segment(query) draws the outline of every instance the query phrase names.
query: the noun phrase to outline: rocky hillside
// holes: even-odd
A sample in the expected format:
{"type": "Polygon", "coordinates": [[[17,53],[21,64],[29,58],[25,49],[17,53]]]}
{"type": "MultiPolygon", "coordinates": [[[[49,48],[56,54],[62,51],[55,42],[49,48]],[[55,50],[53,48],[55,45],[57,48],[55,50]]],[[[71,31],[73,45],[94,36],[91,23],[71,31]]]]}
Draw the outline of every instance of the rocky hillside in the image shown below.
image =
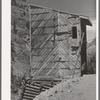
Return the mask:
{"type": "Polygon", "coordinates": [[[88,67],[88,71],[90,72],[87,72],[91,74],[96,73],[96,38],[94,38],[91,42],[87,44],[87,55],[88,67]]]}
{"type": "Polygon", "coordinates": [[[95,37],[92,41],[87,44],[87,48],[90,49],[91,46],[93,49],[93,46],[96,46],[96,39],[95,37]]]}
{"type": "Polygon", "coordinates": [[[11,58],[12,66],[11,66],[13,70],[13,74],[17,75],[22,76],[26,73],[28,72],[29,68],[30,58],[29,60],[30,56],[30,48],[29,41],[30,43],[29,27],[29,14],[28,7],[26,1],[27,0],[12,0],[11,5],[12,3],[11,10],[11,53],[12,51],[11,56],[11,58]]]}

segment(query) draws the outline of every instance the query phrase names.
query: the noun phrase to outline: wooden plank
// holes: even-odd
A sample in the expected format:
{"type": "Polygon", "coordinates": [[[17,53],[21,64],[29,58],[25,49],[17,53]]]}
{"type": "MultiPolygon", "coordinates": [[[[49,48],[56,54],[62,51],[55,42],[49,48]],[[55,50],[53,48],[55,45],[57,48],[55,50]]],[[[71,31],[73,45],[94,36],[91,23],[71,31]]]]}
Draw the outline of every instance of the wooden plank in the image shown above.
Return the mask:
{"type": "Polygon", "coordinates": [[[36,15],[43,14],[47,14],[51,12],[44,12],[42,13],[36,13],[32,14],[31,12],[31,15],[36,15]]]}
{"type": "Polygon", "coordinates": [[[35,90],[33,89],[39,90],[39,87],[38,87],[27,85],[26,88],[29,87],[27,88],[32,89],[35,90]]]}
{"type": "Polygon", "coordinates": [[[44,19],[42,20],[32,20],[31,22],[43,21],[52,20],[54,19],[44,19]]]}
{"type": "Polygon", "coordinates": [[[37,87],[41,85],[30,84],[26,84],[26,87],[28,87],[32,88],[30,87],[35,88],[39,88],[37,87]]]}
{"type": "Polygon", "coordinates": [[[67,34],[72,34],[69,32],[57,32],[55,33],[58,37],[59,36],[67,34]]]}
{"type": "Polygon", "coordinates": [[[36,84],[36,83],[32,85],[39,87],[42,85],[40,84],[36,84]]]}
{"type": "Polygon", "coordinates": [[[37,92],[38,94],[39,90],[34,89],[34,90],[30,88],[25,87],[27,88],[24,90],[27,90],[33,92],[37,92]]]}
{"type": "Polygon", "coordinates": [[[53,70],[56,68],[58,68],[59,64],[58,63],[54,63],[56,64],[52,67],[53,68],[49,70],[46,74],[47,75],[49,75],[52,71],[53,70]]]}
{"type": "Polygon", "coordinates": [[[50,49],[54,49],[54,47],[48,47],[38,48],[34,48],[34,47],[31,49],[45,49],[43,48],[50,49]]]}
{"type": "MultiPolygon", "coordinates": [[[[37,33],[31,35],[33,36],[44,35],[42,36],[47,35],[51,35],[52,34],[53,35],[55,33],[38,33],[36,34],[37,33]]],[[[45,42],[51,41],[53,40],[45,40],[45,42]]],[[[42,41],[37,41],[40,42],[42,41]]]]}
{"type": "Polygon", "coordinates": [[[39,25],[36,27],[32,27],[32,29],[44,28],[53,28],[55,26],[51,25],[53,26],[43,26],[39,27],[39,25]]]}
{"type": "Polygon", "coordinates": [[[24,95],[25,96],[34,97],[38,94],[30,94],[25,92],[24,95]]]}
{"type": "Polygon", "coordinates": [[[32,80],[36,82],[41,82],[39,83],[44,82],[48,83],[54,80],[52,76],[36,76],[37,79],[32,80]]]}
{"type": "Polygon", "coordinates": [[[61,79],[55,78],[51,76],[37,76],[33,77],[36,78],[31,81],[39,83],[38,82],[42,83],[41,82],[41,81],[46,82],[50,82],[55,81],[53,82],[57,81],[58,82],[59,81],[60,83],[61,79]]]}
{"type": "Polygon", "coordinates": [[[25,93],[33,94],[37,95],[41,92],[39,91],[32,91],[26,90],[25,93]]]}
{"type": "Polygon", "coordinates": [[[45,89],[50,89],[50,87],[44,86],[41,87],[45,89]]]}
{"type": "Polygon", "coordinates": [[[38,95],[34,95],[26,94],[22,97],[24,98],[25,97],[32,98],[32,99],[36,97],[38,95]]]}
{"type": "MultiPolygon", "coordinates": [[[[36,21],[34,26],[34,24],[32,24],[32,28],[36,27],[36,30],[37,28],[41,23],[40,21],[36,26],[36,21]]],[[[45,27],[48,22],[48,21],[48,20],[44,22],[46,23],[43,23],[42,27],[43,26],[42,28],[45,27]]],[[[44,16],[43,20],[45,18],[44,16]]],[[[32,34],[34,33],[33,31],[32,34]]]]}
{"type": "Polygon", "coordinates": [[[36,85],[41,85],[41,82],[39,81],[33,80],[33,84],[36,85]]]}
{"type": "Polygon", "coordinates": [[[44,87],[48,87],[50,88],[54,87],[50,84],[52,83],[48,84],[43,84],[44,87]]]}
{"type": "Polygon", "coordinates": [[[33,92],[29,91],[26,90],[25,93],[34,95],[38,95],[40,93],[36,92],[31,91],[33,92]]]}
{"type": "Polygon", "coordinates": [[[24,95],[23,99],[32,100],[36,97],[32,96],[34,97],[25,96],[24,95]]]}

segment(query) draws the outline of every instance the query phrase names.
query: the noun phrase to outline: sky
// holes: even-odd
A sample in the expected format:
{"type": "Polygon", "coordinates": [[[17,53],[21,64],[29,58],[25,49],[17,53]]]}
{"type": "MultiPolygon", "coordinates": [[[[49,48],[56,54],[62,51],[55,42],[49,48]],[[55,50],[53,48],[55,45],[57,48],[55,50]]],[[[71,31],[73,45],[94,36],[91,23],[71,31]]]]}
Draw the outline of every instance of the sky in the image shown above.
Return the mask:
{"type": "Polygon", "coordinates": [[[90,19],[94,19],[95,21],[96,9],[96,0],[27,0],[27,1],[36,5],[47,7],[63,11],[77,14],[85,15],[90,17],[90,19]]]}
{"type": "Polygon", "coordinates": [[[93,26],[91,27],[92,26],[87,26],[87,41],[90,42],[96,37],[96,0],[26,0],[31,4],[33,4],[46,7],[54,9],[63,11],[77,14],[82,15],[88,16],[91,21],[93,26]]]}

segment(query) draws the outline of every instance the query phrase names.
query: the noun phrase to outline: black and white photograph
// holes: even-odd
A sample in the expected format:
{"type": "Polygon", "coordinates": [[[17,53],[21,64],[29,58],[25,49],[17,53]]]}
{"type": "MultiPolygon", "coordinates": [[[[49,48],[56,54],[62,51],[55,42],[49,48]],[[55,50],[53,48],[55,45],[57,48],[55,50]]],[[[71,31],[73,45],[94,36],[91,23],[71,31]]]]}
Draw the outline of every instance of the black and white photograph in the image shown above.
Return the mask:
{"type": "Polygon", "coordinates": [[[97,65],[97,51],[97,27],[96,0],[11,0],[10,4],[11,6],[11,12],[10,19],[11,17],[10,28],[10,95],[10,100],[98,100],[96,99],[97,91],[96,93],[97,65]]]}

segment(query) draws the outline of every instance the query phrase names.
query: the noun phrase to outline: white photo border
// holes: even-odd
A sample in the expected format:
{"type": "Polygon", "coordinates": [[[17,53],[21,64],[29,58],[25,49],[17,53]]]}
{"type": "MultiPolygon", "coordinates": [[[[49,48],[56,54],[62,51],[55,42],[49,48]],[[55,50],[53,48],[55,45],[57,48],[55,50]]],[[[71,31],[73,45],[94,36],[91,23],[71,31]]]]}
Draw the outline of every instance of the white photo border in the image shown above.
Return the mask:
{"type": "MultiPolygon", "coordinates": [[[[2,20],[1,18],[2,24],[2,35],[1,35],[2,40],[1,44],[2,42],[1,46],[2,44],[1,51],[2,51],[1,54],[2,55],[1,62],[2,66],[1,64],[2,68],[1,66],[1,74],[2,72],[1,77],[1,97],[2,99],[0,100],[11,100],[11,89],[10,91],[11,87],[11,0],[2,0],[2,5],[1,3],[2,7],[1,11],[2,13],[2,20]]],[[[99,38],[99,25],[98,27],[99,23],[99,0],[96,0],[96,34],[97,32],[96,37],[96,100],[100,100],[98,98],[99,94],[98,93],[99,89],[98,91],[99,85],[98,87],[99,83],[98,85],[99,80],[98,82],[99,76],[99,70],[98,65],[99,67],[99,61],[98,57],[99,53],[99,42],[98,44],[99,38]]]]}

